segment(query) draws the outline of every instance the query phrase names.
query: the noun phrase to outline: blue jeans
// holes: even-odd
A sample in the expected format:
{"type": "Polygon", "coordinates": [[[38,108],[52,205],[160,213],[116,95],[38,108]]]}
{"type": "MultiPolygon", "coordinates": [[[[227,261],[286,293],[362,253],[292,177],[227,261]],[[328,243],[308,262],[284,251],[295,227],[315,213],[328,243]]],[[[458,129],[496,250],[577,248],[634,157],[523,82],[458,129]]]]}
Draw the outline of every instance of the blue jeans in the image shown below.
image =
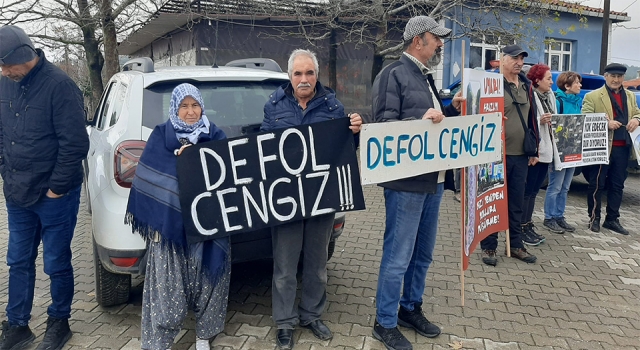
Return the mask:
{"type": "Polygon", "coordinates": [[[544,209],[545,219],[557,219],[564,218],[564,215],[568,193],[572,180],[574,174],[575,168],[566,168],[558,171],[551,169],[549,173],[549,180],[544,203],[544,209]]]}
{"type": "Polygon", "coordinates": [[[48,315],[53,318],[66,319],[70,317],[71,305],[74,293],[74,277],[71,261],[72,257],[71,244],[76,223],[80,199],[80,186],[55,200],[44,196],[36,203],[28,207],[21,207],[10,201],[6,202],[8,216],[9,238],[7,256],[7,264],[9,268],[8,303],[6,309],[7,317],[11,325],[27,325],[31,317],[36,274],[35,263],[38,253],[38,247],[43,241],[43,255],[44,271],[50,278],[50,291],[52,302],[47,311],[48,315]]]}
{"type": "Polygon", "coordinates": [[[435,194],[411,192],[404,192],[388,189],[384,190],[386,213],[386,224],[384,236],[383,251],[380,268],[376,296],[376,316],[380,325],[385,328],[392,328],[397,326],[398,304],[408,310],[413,310],[416,303],[422,303],[422,297],[424,290],[427,271],[432,260],[432,256],[436,241],[439,211],[440,205],[444,190],[444,184],[439,184],[435,194]]]}

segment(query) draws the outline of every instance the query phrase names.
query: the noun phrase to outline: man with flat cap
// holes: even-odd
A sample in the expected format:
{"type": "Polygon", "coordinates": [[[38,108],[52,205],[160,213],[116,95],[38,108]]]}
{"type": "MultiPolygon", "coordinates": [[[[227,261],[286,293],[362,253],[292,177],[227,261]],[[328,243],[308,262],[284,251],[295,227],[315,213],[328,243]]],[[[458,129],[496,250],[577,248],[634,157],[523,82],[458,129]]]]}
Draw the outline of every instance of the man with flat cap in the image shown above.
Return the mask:
{"type": "Polygon", "coordinates": [[[46,332],[37,350],[61,349],[72,335],[68,324],[74,292],[71,243],[77,219],[82,179],[82,161],[88,152],[89,140],[84,124],[84,106],[82,94],[74,82],[61,70],[47,60],[42,50],[36,49],[24,31],[16,26],[7,25],[0,27],[0,67],[2,74],[0,81],[0,172],[4,182],[3,187],[8,217],[9,239],[7,247],[8,283],[7,321],[2,321],[2,334],[0,338],[0,350],[16,350],[28,347],[35,337],[28,324],[31,317],[36,273],[35,263],[39,245],[43,242],[43,258],[44,272],[49,276],[51,303],[47,310],[46,332]]]}
{"type": "Polygon", "coordinates": [[[619,63],[611,63],[606,66],[604,76],[606,82],[604,86],[589,93],[584,97],[582,113],[606,113],[608,120],[610,155],[609,153],[609,164],[595,165],[586,167],[585,175],[589,183],[587,198],[590,231],[600,232],[601,208],[601,200],[602,192],[606,185],[607,191],[607,200],[606,215],[602,227],[627,236],[630,232],[621,225],[619,219],[620,215],[619,210],[622,200],[624,184],[627,176],[628,161],[631,153],[632,141],[629,133],[634,131],[638,127],[640,120],[640,111],[633,93],[625,89],[622,84],[627,68],[619,63]]]}
{"type": "MultiPolygon", "coordinates": [[[[374,337],[383,342],[387,349],[403,350],[412,349],[412,345],[396,326],[412,327],[418,333],[427,337],[437,337],[441,329],[427,320],[422,311],[423,296],[427,271],[431,262],[436,239],[439,210],[444,188],[444,172],[435,172],[380,184],[384,189],[386,213],[386,223],[376,297],[376,318],[373,330],[374,337]]],[[[458,116],[462,97],[458,93],[450,106],[444,107],[436,91],[432,69],[440,62],[443,44],[442,38],[448,36],[451,30],[442,26],[431,17],[420,16],[409,19],[404,32],[404,52],[399,60],[386,66],[374,80],[372,95],[372,122],[390,122],[425,119],[427,123],[439,123],[447,116],[458,116]]]]}
{"type": "MultiPolygon", "coordinates": [[[[529,164],[534,165],[537,160],[537,154],[526,155],[523,147],[526,133],[533,132],[537,143],[539,139],[537,113],[536,113],[534,92],[532,83],[522,71],[524,59],[529,54],[518,45],[509,45],[502,49],[501,68],[504,79],[504,85],[505,91],[504,98],[505,157],[505,171],[507,180],[510,247],[511,256],[528,263],[534,263],[537,259],[524,248],[523,239],[529,239],[522,232],[521,220],[523,212],[525,189],[529,164]]],[[[482,257],[483,263],[493,266],[497,265],[497,260],[498,233],[493,233],[481,241],[482,257]]]]}

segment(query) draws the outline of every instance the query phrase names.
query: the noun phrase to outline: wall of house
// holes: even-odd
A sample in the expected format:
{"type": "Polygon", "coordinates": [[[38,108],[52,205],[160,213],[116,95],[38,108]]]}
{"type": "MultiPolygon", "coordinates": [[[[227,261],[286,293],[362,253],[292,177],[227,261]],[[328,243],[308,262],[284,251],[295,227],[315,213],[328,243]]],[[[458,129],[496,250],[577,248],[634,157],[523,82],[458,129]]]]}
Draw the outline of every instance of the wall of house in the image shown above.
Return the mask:
{"type": "MultiPolygon", "coordinates": [[[[528,22],[528,18],[514,13],[501,13],[502,28],[508,29],[517,27],[508,23],[525,23],[520,31],[524,37],[516,43],[528,51],[529,57],[524,60],[528,63],[547,63],[545,56],[546,42],[552,39],[571,43],[571,70],[583,73],[593,72],[598,73],[600,57],[602,18],[587,17],[586,25],[581,24],[577,15],[566,13],[560,13],[558,18],[552,17],[545,19],[543,23],[528,22]]],[[[469,51],[471,47],[471,38],[464,35],[466,29],[458,24],[450,22],[449,27],[453,29],[453,35],[462,37],[451,41],[445,49],[447,59],[445,63],[443,85],[446,86],[460,79],[460,68],[469,67],[469,51]],[[465,59],[464,64],[462,60],[463,41],[464,41],[465,59]]],[[[495,16],[462,11],[454,14],[462,23],[469,23],[478,22],[485,26],[498,26],[495,22],[495,16]]]]}
{"type": "MultiPolygon", "coordinates": [[[[223,65],[232,60],[243,58],[262,57],[274,59],[286,72],[288,55],[296,48],[310,49],[317,54],[320,66],[319,80],[324,84],[328,84],[329,38],[310,43],[298,34],[284,34],[277,28],[295,28],[297,23],[264,20],[247,22],[205,21],[190,24],[189,29],[173,31],[158,39],[134,55],[152,57],[156,63],[163,65],[223,65]]],[[[538,29],[533,22],[523,28],[525,35],[520,45],[526,48],[530,54],[526,61],[532,63],[542,62],[545,58],[545,40],[552,39],[572,42],[571,69],[580,72],[597,72],[599,64],[602,19],[589,17],[586,26],[581,26],[577,15],[561,13],[558,20],[549,17],[538,29]],[[576,30],[560,33],[573,25],[576,30]]],[[[338,97],[350,112],[370,113],[370,92],[373,49],[370,45],[359,45],[347,42],[343,33],[338,33],[336,42],[340,43],[337,50],[337,84],[335,88],[338,97]]],[[[452,35],[459,38],[445,43],[444,59],[436,75],[437,86],[446,87],[460,79],[460,71],[469,65],[470,38],[464,37],[465,29],[450,20],[444,25],[452,29],[452,35]],[[462,61],[462,40],[466,51],[464,63],[462,61]]],[[[495,25],[495,17],[486,15],[482,19],[475,18],[476,13],[452,13],[461,21],[476,21],[485,26],[495,25]]],[[[505,23],[515,23],[521,20],[520,15],[503,13],[500,18],[505,23]]],[[[400,42],[401,32],[393,32],[390,37],[400,42]]]]}

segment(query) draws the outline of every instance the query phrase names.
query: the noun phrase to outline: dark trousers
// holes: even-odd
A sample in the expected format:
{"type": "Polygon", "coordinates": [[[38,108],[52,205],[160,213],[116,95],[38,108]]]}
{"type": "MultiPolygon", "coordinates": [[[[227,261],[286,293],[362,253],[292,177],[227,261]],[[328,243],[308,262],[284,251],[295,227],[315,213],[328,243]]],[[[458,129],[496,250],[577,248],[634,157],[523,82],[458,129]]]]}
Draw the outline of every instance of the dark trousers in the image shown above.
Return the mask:
{"type": "Polygon", "coordinates": [[[619,210],[622,200],[624,185],[627,175],[627,169],[630,152],[630,147],[612,147],[608,165],[605,164],[589,166],[587,176],[589,184],[587,194],[588,214],[591,220],[600,222],[601,214],[601,202],[602,192],[606,186],[607,192],[607,203],[605,220],[614,220],[620,218],[619,210]]]}
{"type": "Polygon", "coordinates": [[[298,323],[307,324],[321,318],[326,302],[327,267],[328,247],[334,220],[334,214],[326,214],[280,225],[272,229],[273,256],[274,266],[272,286],[272,317],[278,329],[294,329],[298,323]],[[302,278],[302,285],[299,305],[296,311],[295,304],[297,285],[296,275],[301,252],[303,253],[302,278]]]}
{"type": "MultiPolygon", "coordinates": [[[[510,244],[511,248],[523,248],[521,224],[523,211],[522,212],[525,190],[525,184],[527,180],[528,170],[528,157],[523,155],[521,156],[511,156],[507,155],[505,167],[507,184],[509,224],[510,244]]],[[[498,233],[493,233],[481,241],[481,249],[496,250],[498,243],[498,233]]]]}
{"type": "Polygon", "coordinates": [[[524,224],[532,222],[532,216],[535,206],[535,201],[541,186],[547,175],[549,167],[549,163],[543,163],[539,162],[535,165],[528,167],[528,173],[525,187],[523,205],[523,214],[521,223],[524,224]]]}

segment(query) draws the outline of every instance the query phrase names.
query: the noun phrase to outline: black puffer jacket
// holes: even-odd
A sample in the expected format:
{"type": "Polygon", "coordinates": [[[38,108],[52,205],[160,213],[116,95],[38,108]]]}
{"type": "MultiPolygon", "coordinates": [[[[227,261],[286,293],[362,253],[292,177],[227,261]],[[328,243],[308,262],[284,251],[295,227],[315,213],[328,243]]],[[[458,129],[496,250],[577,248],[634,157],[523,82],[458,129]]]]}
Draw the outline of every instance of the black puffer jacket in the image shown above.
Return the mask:
{"type": "MultiPolygon", "coordinates": [[[[399,60],[387,66],[379,73],[374,82],[372,90],[372,119],[365,122],[385,122],[421,119],[425,112],[437,103],[446,116],[456,116],[460,113],[451,105],[444,108],[438,95],[433,79],[430,75],[425,76],[413,61],[403,54],[399,60]],[[438,101],[434,102],[428,86],[435,92],[438,101]]],[[[400,191],[436,193],[438,172],[435,172],[379,184],[383,187],[400,191]]],[[[452,173],[448,172],[445,182],[445,187],[451,190],[453,181],[452,173]]]]}
{"type": "Polygon", "coordinates": [[[0,78],[0,170],[4,183],[3,187],[6,200],[25,207],[35,204],[50,189],[57,194],[64,194],[80,185],[83,179],[82,172],[82,160],[86,157],[89,147],[89,141],[84,122],[84,106],[82,94],[72,79],[56,66],[47,61],[42,51],[38,49],[39,63],[18,83],[5,77],[0,78]]]}

